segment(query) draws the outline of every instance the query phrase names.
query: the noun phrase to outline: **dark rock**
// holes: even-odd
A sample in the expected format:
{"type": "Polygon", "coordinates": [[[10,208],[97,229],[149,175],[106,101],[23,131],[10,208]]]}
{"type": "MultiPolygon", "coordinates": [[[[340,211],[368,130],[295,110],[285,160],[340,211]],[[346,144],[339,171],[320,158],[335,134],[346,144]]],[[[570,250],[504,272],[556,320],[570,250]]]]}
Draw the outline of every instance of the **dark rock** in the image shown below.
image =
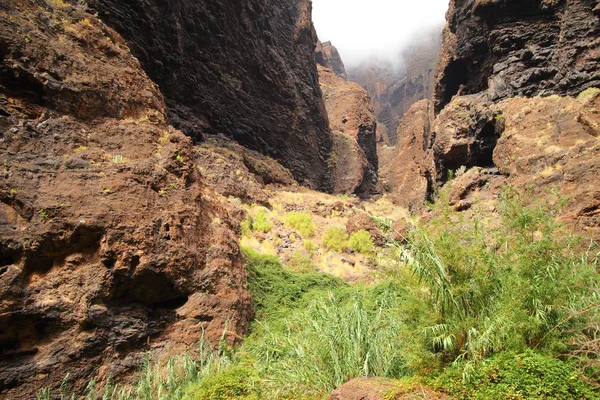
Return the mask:
{"type": "Polygon", "coordinates": [[[245,146],[274,158],[291,171],[299,182],[313,188],[323,188],[326,182],[327,162],[331,141],[325,109],[319,87],[314,55],[317,40],[311,18],[311,4],[309,0],[227,1],[201,1],[91,0],[87,3],[98,11],[103,21],[122,35],[150,78],[158,84],[166,100],[170,122],[195,139],[201,139],[203,130],[215,134],[223,133],[245,146]]]}
{"type": "Polygon", "coordinates": [[[457,93],[472,94],[487,90],[492,99],[509,97],[560,94],[574,95],[589,87],[600,85],[600,76],[597,72],[600,47],[597,38],[600,34],[600,22],[596,16],[594,3],[588,0],[564,1],[535,0],[524,2],[516,0],[500,1],[479,0],[473,1],[452,0],[447,17],[448,23],[444,33],[444,43],[436,74],[435,109],[437,114],[457,93]]]}
{"type": "Polygon", "coordinates": [[[315,52],[315,59],[318,64],[333,71],[339,78],[347,79],[347,75],[344,64],[340,55],[336,47],[331,44],[331,42],[326,42],[322,43],[318,40],[315,52]]]}

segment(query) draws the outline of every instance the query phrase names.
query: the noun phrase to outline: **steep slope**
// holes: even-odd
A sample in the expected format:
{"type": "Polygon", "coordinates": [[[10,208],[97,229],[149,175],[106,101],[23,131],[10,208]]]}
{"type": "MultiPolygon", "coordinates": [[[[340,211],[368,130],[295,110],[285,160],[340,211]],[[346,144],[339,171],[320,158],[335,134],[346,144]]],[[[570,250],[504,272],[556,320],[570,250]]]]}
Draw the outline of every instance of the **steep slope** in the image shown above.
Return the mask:
{"type": "Polygon", "coordinates": [[[435,66],[441,44],[440,29],[435,29],[422,33],[401,55],[397,66],[385,61],[374,59],[349,71],[349,79],[358,83],[366,89],[373,100],[376,115],[381,139],[389,145],[394,145],[402,139],[396,137],[399,121],[408,110],[412,104],[423,99],[429,98],[433,95],[435,66]]]}
{"type": "Polygon", "coordinates": [[[223,133],[243,145],[275,158],[291,171],[299,182],[314,188],[326,187],[327,160],[331,145],[331,138],[318,81],[313,52],[317,41],[311,18],[311,4],[309,0],[287,1],[283,0],[205,1],[90,0],[89,5],[99,12],[100,17],[123,36],[151,79],[158,84],[166,100],[170,122],[193,138],[200,139],[204,130],[214,134],[223,133]]]}
{"type": "Polygon", "coordinates": [[[376,145],[376,123],[372,106],[368,93],[357,84],[336,76],[333,71],[319,65],[318,68],[320,85],[323,93],[331,129],[334,135],[334,143],[330,163],[330,177],[333,194],[357,194],[363,198],[379,192],[377,172],[378,168],[378,159],[376,145]]]}
{"type": "Polygon", "coordinates": [[[146,354],[158,355],[189,348],[205,333],[215,342],[227,325],[229,342],[246,332],[252,315],[252,303],[246,288],[246,271],[226,204],[207,186],[197,170],[192,140],[166,123],[166,108],[161,94],[132,55],[124,40],[80,5],[73,6],[61,1],[5,0],[0,5],[0,154],[4,164],[0,186],[0,398],[32,399],[36,388],[58,387],[68,371],[75,388],[80,391],[92,377],[100,383],[111,377],[120,379],[135,371],[146,354]]]}
{"type": "Polygon", "coordinates": [[[525,4],[509,1],[481,1],[469,2],[454,0],[451,4],[438,73],[433,108],[437,110],[437,116],[424,111],[425,103],[416,103],[400,125],[397,136],[406,138],[398,150],[395,171],[402,177],[410,170],[419,176],[412,179],[398,179],[392,190],[400,203],[416,208],[422,206],[424,182],[429,182],[429,196],[434,187],[443,185],[455,171],[459,176],[451,182],[450,201],[458,210],[466,210],[478,202],[493,210],[503,187],[513,186],[527,202],[543,201],[563,205],[560,218],[577,230],[600,234],[600,193],[596,184],[600,166],[597,116],[599,112],[600,89],[582,90],[600,83],[596,78],[595,68],[600,34],[600,22],[594,13],[595,1],[579,1],[567,2],[532,1],[525,4]]]}
{"type": "Polygon", "coordinates": [[[347,75],[344,64],[338,51],[336,47],[331,44],[331,42],[323,42],[318,41],[315,51],[315,59],[318,64],[333,71],[337,76],[347,80],[347,75]]]}
{"type": "Polygon", "coordinates": [[[558,94],[574,95],[589,87],[600,86],[600,74],[598,64],[600,25],[596,11],[596,0],[530,0],[525,2],[517,0],[452,0],[447,17],[448,23],[444,33],[444,44],[436,74],[435,108],[438,113],[459,91],[463,94],[473,94],[490,88],[493,98],[558,94]]]}

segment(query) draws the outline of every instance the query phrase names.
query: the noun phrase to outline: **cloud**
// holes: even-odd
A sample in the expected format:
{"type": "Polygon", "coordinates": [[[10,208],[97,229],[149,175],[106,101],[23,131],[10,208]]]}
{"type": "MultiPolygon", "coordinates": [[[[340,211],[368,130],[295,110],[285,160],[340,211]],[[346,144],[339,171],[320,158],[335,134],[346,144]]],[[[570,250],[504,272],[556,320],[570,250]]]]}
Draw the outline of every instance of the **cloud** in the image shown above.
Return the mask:
{"type": "Polygon", "coordinates": [[[331,41],[333,45],[337,47],[344,62],[347,66],[352,67],[373,56],[394,63],[398,61],[400,55],[421,32],[426,32],[437,26],[442,28],[449,0],[313,0],[313,19],[320,41],[331,41]]]}

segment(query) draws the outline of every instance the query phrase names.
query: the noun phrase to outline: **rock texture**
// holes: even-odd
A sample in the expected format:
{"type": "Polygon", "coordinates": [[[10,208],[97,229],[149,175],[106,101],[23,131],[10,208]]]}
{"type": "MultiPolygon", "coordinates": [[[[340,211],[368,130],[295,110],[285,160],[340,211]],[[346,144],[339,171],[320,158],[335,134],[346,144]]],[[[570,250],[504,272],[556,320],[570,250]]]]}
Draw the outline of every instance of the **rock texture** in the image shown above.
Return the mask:
{"type": "Polygon", "coordinates": [[[363,198],[379,192],[377,175],[378,165],[378,160],[376,144],[376,122],[371,101],[367,92],[357,84],[336,76],[333,71],[318,65],[319,80],[325,101],[330,127],[334,135],[334,144],[329,163],[331,184],[333,193],[357,194],[363,198]]]}
{"type": "Polygon", "coordinates": [[[333,71],[337,76],[347,80],[347,75],[345,67],[341,57],[336,47],[331,44],[331,42],[323,42],[318,41],[315,51],[315,59],[318,64],[333,71]]]}
{"type": "Polygon", "coordinates": [[[389,186],[388,188],[396,202],[414,212],[422,209],[425,203],[430,197],[435,184],[436,172],[432,150],[433,142],[431,135],[431,128],[433,121],[433,103],[428,100],[421,100],[412,106],[401,121],[398,130],[398,137],[402,137],[402,142],[396,146],[395,158],[391,161],[391,170],[386,177],[389,186]]]}
{"type": "Polygon", "coordinates": [[[469,208],[473,204],[472,192],[476,190],[489,198],[498,195],[503,185],[509,184],[524,193],[523,201],[532,201],[543,197],[555,202],[556,193],[567,200],[561,219],[579,231],[592,231],[596,235],[600,234],[600,191],[597,185],[597,178],[600,171],[600,118],[600,89],[590,89],[576,97],[558,96],[525,98],[517,97],[491,103],[485,94],[455,97],[453,101],[442,110],[428,130],[425,103],[417,103],[403,119],[401,127],[415,135],[412,139],[407,139],[399,151],[395,170],[399,176],[391,188],[399,203],[416,210],[429,190],[425,190],[425,182],[431,182],[432,187],[442,185],[447,179],[450,170],[466,169],[467,173],[452,182],[451,203],[461,210],[469,208]]]}
{"type": "Polygon", "coordinates": [[[474,94],[488,89],[493,99],[506,97],[563,94],[574,95],[589,87],[600,86],[599,58],[600,54],[600,21],[594,10],[597,2],[592,0],[531,0],[526,2],[515,0],[452,0],[447,17],[448,23],[444,33],[444,43],[436,75],[435,106],[437,113],[459,92],[463,94],[474,94]]]}
{"type": "Polygon", "coordinates": [[[59,1],[5,0],[0,6],[0,151],[3,167],[0,185],[0,398],[33,399],[36,387],[58,387],[68,371],[75,388],[80,391],[92,376],[100,383],[111,377],[122,377],[136,370],[147,351],[156,355],[193,346],[205,332],[209,339],[217,340],[227,325],[230,341],[246,332],[253,308],[246,287],[246,271],[229,215],[220,197],[206,186],[195,164],[196,157],[190,138],[166,124],[166,108],[160,91],[148,78],[122,38],[80,5],[74,6],[59,1]]]}
{"type": "Polygon", "coordinates": [[[329,400],[382,400],[393,399],[398,400],[421,399],[440,400],[449,398],[444,394],[419,385],[411,386],[404,385],[393,379],[365,377],[366,378],[357,378],[350,381],[338,388],[329,396],[329,400]]]}
{"type": "Polygon", "coordinates": [[[434,84],[434,73],[437,59],[441,44],[441,28],[422,33],[402,54],[396,65],[380,60],[373,60],[349,71],[349,79],[358,83],[368,91],[373,101],[381,139],[389,145],[394,145],[403,139],[396,136],[400,120],[413,104],[419,100],[432,98],[434,84]]]}
{"type": "Polygon", "coordinates": [[[331,145],[331,137],[320,91],[313,53],[317,40],[311,19],[311,4],[309,0],[246,0],[241,2],[232,0],[186,1],[132,0],[89,0],[88,4],[99,13],[102,20],[123,36],[151,79],[158,84],[166,100],[170,122],[193,138],[200,139],[204,130],[214,134],[223,133],[245,146],[275,158],[291,171],[299,182],[313,188],[324,188],[327,176],[327,161],[331,145]]]}

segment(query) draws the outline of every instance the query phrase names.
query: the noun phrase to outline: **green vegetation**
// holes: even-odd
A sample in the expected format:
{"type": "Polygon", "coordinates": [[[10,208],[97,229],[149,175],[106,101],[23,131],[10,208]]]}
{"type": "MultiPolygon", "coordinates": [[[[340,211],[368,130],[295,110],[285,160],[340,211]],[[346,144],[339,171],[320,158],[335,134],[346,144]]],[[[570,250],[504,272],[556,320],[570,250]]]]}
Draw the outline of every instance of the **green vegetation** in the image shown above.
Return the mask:
{"type": "Polygon", "coordinates": [[[364,230],[359,230],[359,231],[352,233],[349,240],[349,247],[355,252],[365,254],[369,254],[373,251],[374,247],[372,239],[370,233],[364,230]]]}
{"type": "MultiPolygon", "coordinates": [[[[377,256],[386,258],[376,285],[349,284],[330,275],[315,272],[309,255],[300,250],[292,254],[285,268],[277,258],[244,248],[248,271],[248,283],[256,309],[249,337],[236,349],[223,343],[213,348],[202,341],[196,353],[173,358],[165,364],[146,362],[138,384],[130,392],[110,385],[105,400],[156,399],[222,400],[231,399],[324,399],[333,388],[353,378],[365,375],[408,379],[445,390],[458,399],[598,399],[598,389],[585,381],[598,384],[600,372],[597,332],[600,310],[599,252],[597,246],[565,231],[556,221],[559,207],[543,204],[523,205],[514,191],[505,190],[497,214],[484,216],[459,214],[449,205],[447,193],[442,191],[432,210],[432,219],[412,231],[406,245],[388,241],[394,248],[377,256]]],[[[332,249],[345,239],[353,251],[372,255],[374,248],[369,232],[358,231],[349,238],[342,228],[329,228],[322,243],[332,249]]],[[[285,223],[306,236],[305,226],[313,226],[310,217],[301,213],[288,213],[285,223]]],[[[377,218],[387,233],[394,221],[377,218]]],[[[307,251],[316,245],[308,239],[303,244],[307,251]]],[[[258,212],[250,220],[248,229],[253,229],[258,212]]],[[[49,399],[47,392],[40,392],[38,399],[49,399]]]]}
{"type": "Polygon", "coordinates": [[[322,240],[322,243],[327,249],[338,252],[343,252],[349,245],[348,241],[349,237],[345,229],[340,227],[330,227],[327,231],[322,240]]]}
{"type": "Polygon", "coordinates": [[[522,353],[504,352],[488,360],[477,363],[468,373],[471,377],[466,385],[462,377],[465,372],[465,365],[449,368],[435,380],[437,385],[444,388],[457,399],[471,399],[475,400],[498,399],[554,399],[558,400],[593,399],[598,397],[589,386],[578,379],[578,372],[571,364],[563,362],[551,356],[528,350],[522,353]]]}
{"type": "Polygon", "coordinates": [[[250,236],[254,232],[268,233],[272,228],[272,223],[268,219],[266,212],[266,210],[262,208],[257,208],[259,209],[253,213],[255,214],[249,213],[245,220],[241,222],[242,234],[244,236],[250,236]]]}
{"type": "Polygon", "coordinates": [[[284,219],[285,225],[299,232],[302,236],[307,237],[313,237],[315,233],[316,229],[310,216],[306,214],[294,211],[287,213],[284,219]]]}

